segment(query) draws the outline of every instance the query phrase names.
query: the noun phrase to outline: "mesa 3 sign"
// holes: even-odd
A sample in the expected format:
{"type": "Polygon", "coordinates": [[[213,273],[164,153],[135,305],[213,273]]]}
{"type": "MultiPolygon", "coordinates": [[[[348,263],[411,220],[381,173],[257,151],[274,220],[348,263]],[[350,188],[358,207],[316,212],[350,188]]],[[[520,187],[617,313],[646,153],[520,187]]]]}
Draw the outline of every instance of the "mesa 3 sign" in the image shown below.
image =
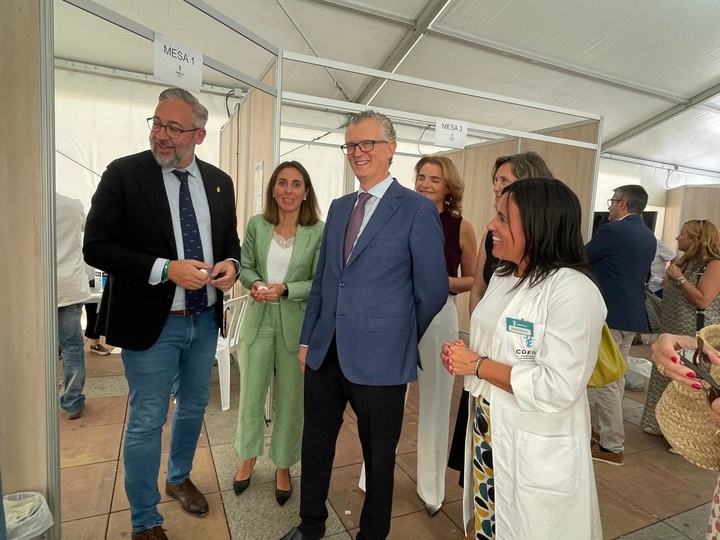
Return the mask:
{"type": "Polygon", "coordinates": [[[448,119],[438,117],[436,120],[435,139],[435,145],[454,148],[464,148],[467,136],[468,123],[463,121],[448,119]]]}

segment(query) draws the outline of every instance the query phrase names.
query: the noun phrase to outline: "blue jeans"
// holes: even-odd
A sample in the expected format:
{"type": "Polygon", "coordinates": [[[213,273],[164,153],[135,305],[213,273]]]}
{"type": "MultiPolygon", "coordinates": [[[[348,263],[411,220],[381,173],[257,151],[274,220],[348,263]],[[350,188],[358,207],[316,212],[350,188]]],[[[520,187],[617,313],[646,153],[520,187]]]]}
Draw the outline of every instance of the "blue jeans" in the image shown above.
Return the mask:
{"type": "Polygon", "coordinates": [[[161,455],[161,442],[162,430],[167,418],[171,387],[177,375],[176,406],[172,421],[167,480],[174,485],[184,482],[189,476],[209,394],[210,377],[217,345],[218,330],[214,310],[209,310],[201,314],[189,316],[170,315],[160,336],[153,346],[144,351],[130,351],[123,348],[122,357],[129,388],[129,418],[124,438],[125,487],[131,510],[132,529],[136,533],[162,524],[164,520],[156,508],[161,498],[157,485],[161,455]]]}
{"type": "Polygon", "coordinates": [[[85,382],[85,362],[84,343],[81,325],[81,317],[82,303],[58,308],[58,337],[62,352],[64,379],[64,392],[60,399],[60,404],[63,409],[70,414],[80,412],[83,408],[86,396],[82,393],[85,382]]]}

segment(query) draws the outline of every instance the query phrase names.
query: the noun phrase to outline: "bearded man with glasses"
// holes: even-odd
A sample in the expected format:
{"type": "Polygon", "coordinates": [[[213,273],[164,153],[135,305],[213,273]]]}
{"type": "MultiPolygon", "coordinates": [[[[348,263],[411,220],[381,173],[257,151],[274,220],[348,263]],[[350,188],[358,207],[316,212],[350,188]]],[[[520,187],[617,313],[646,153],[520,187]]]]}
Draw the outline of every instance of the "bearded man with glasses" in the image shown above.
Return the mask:
{"type": "Polygon", "coordinates": [[[86,225],[83,251],[88,264],[109,273],[98,316],[98,324],[108,343],[122,348],[122,359],[129,390],[129,417],[124,439],[125,488],[130,505],[133,540],[166,540],[162,516],[156,509],[161,497],[157,486],[161,452],[162,427],[166,423],[171,388],[177,379],[165,492],[180,501],[183,511],[199,518],[208,514],[208,502],[189,478],[209,393],[210,377],[222,320],[223,294],[236,282],[240,253],[232,179],[227,174],[195,157],[195,148],[206,136],[207,109],[189,92],[175,87],[162,91],[154,115],[148,119],[150,150],[115,160],[106,169],[94,195],[86,225]]]}

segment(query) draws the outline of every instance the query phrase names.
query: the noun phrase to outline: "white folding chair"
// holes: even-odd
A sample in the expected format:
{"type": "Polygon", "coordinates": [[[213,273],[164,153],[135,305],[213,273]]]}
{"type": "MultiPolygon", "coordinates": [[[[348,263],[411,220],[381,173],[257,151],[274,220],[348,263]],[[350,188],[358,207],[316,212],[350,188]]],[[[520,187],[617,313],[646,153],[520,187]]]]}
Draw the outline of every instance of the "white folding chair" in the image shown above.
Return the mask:
{"type": "Polygon", "coordinates": [[[219,336],[216,352],[216,357],[218,364],[218,368],[221,398],[221,406],[222,410],[228,410],[230,398],[230,356],[233,352],[237,358],[241,322],[246,308],[248,295],[243,296],[225,301],[223,308],[224,317],[227,325],[226,330],[226,337],[219,336]]]}

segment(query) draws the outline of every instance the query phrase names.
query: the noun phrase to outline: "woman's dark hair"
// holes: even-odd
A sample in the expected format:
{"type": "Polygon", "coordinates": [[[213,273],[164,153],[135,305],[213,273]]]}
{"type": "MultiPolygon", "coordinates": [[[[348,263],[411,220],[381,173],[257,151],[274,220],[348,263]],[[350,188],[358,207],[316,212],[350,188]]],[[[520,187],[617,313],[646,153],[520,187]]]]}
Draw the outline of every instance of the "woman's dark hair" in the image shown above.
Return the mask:
{"type": "MultiPolygon", "coordinates": [[[[530,178],[508,185],[503,191],[519,208],[525,240],[525,246],[523,257],[527,262],[527,266],[517,286],[529,278],[531,287],[536,285],[560,268],[572,268],[584,274],[594,281],[590,273],[581,232],[581,207],[578,199],[572,190],[559,180],[547,178],[530,178]]],[[[496,272],[503,277],[516,272],[517,264],[502,259],[496,272]]]]}
{"type": "Polygon", "coordinates": [[[294,168],[301,174],[306,191],[306,195],[300,206],[300,210],[298,221],[298,226],[309,226],[313,225],[319,221],[320,215],[319,207],[316,195],[309,174],[302,164],[296,161],[287,161],[278,165],[273,172],[267,186],[263,214],[265,220],[274,225],[279,224],[279,211],[277,203],[273,196],[275,185],[280,174],[285,168],[294,168]]]}

